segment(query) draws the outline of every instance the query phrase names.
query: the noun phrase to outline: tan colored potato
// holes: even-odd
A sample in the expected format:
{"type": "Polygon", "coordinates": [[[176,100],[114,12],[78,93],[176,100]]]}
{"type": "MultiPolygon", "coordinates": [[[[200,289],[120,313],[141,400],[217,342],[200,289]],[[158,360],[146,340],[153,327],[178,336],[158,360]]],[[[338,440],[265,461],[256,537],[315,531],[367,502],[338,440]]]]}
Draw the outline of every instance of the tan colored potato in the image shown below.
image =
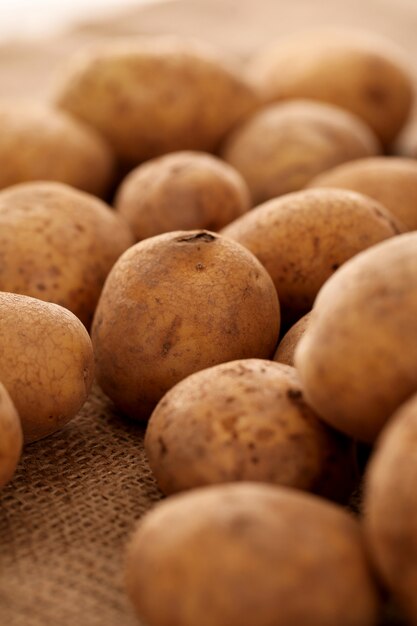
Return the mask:
{"type": "Polygon", "coordinates": [[[344,510],[319,498],[289,489],[249,483],[210,487],[175,496],[159,504],[140,521],[128,547],[126,577],[128,593],[140,619],[150,626],[271,626],[373,626],[376,621],[379,600],[366,559],[360,527],[356,520],[344,510]]]}
{"type": "Polygon", "coordinates": [[[94,362],[91,342],[88,334],[81,322],[69,311],[59,306],[21,295],[0,292],[0,341],[2,348],[0,356],[0,377],[7,389],[21,419],[25,441],[29,442],[46,436],[59,429],[74,417],[85,401],[91,387],[93,379],[94,362]]]}
{"type": "Polygon", "coordinates": [[[97,364],[98,381],[107,395],[126,413],[134,418],[147,419],[160,398],[178,382],[194,372],[222,362],[251,357],[267,358],[272,355],[278,338],[280,322],[278,299],[271,278],[252,254],[238,244],[208,231],[177,231],[145,240],[135,245],[120,258],[109,275],[100,298],[93,323],[92,336],[97,364]]]}
{"type": "Polygon", "coordinates": [[[406,61],[392,42],[376,36],[330,30],[298,34],[284,40],[262,52],[253,60],[250,71],[267,102],[285,99],[306,98],[325,102],[344,108],[357,115],[374,130],[384,144],[390,144],[407,120],[413,100],[413,85],[406,61]]]}
{"type": "Polygon", "coordinates": [[[0,290],[23,294],[59,304],[69,309],[81,319],[86,326],[90,324],[103,283],[114,262],[135,241],[126,223],[104,203],[98,199],[59,183],[46,183],[38,182],[21,184],[0,192],[0,290]]]}
{"type": "Polygon", "coordinates": [[[167,38],[156,38],[147,42],[114,43],[80,59],[64,82],[57,98],[58,105],[95,128],[107,139],[120,159],[134,165],[150,158],[181,149],[213,151],[232,126],[254,109],[257,103],[255,92],[243,79],[224,66],[209,49],[198,44],[167,38]]]}
{"type": "Polygon", "coordinates": [[[161,490],[166,494],[217,483],[240,481],[268,482],[314,492],[343,502],[354,489],[354,458],[352,443],[323,424],[304,401],[302,389],[294,368],[260,359],[248,359],[224,363],[191,375],[179,383],[165,395],[152,414],[146,433],[145,446],[150,465],[161,490]]]}
{"type": "Polygon", "coordinates": [[[223,147],[222,156],[231,165],[239,171],[248,184],[255,205],[272,198],[301,189],[313,178],[322,172],[344,162],[363,157],[372,156],[379,153],[378,142],[370,130],[357,118],[350,113],[329,105],[307,101],[298,100],[293,102],[275,104],[265,108],[255,114],[236,129],[229,137],[223,147]]]}
{"type": "Polygon", "coordinates": [[[239,173],[222,161],[208,154],[190,151],[173,153],[147,162],[130,173],[121,185],[117,195],[115,204],[117,211],[128,221],[138,241],[166,232],[177,230],[207,229],[215,232],[250,209],[250,198],[247,185],[239,173]]]}
{"type": "Polygon", "coordinates": [[[328,187],[348,189],[368,195],[381,203],[410,230],[417,230],[417,162],[411,159],[392,157],[373,157],[375,158],[362,159],[339,166],[324,173],[311,181],[309,187],[328,187]]]}
{"type": "Polygon", "coordinates": [[[324,286],[317,297],[309,325],[296,350],[295,363],[303,385],[307,401],[326,422],[352,436],[365,441],[373,441],[395,409],[417,390],[417,233],[402,235],[373,247],[346,263],[324,286]]]}
{"type": "Polygon", "coordinates": [[[0,488],[8,483],[12,478],[20,459],[22,449],[23,439],[22,429],[19,416],[13,403],[4,385],[0,383],[0,488]]]}
{"type": "Polygon", "coordinates": [[[0,103],[0,189],[19,183],[38,180],[45,180],[62,182],[101,197],[108,191],[113,179],[114,171],[113,157],[107,144],[94,130],[64,112],[45,105],[31,103],[0,103]]]}
{"type": "Polygon", "coordinates": [[[398,234],[405,229],[382,205],[362,195],[342,190],[319,189],[298,192],[272,200],[251,211],[226,227],[221,233],[248,248],[264,266],[272,278],[278,293],[284,325],[293,323],[311,309],[318,291],[330,276],[346,261],[363,250],[383,240],[398,234]]]}
{"type": "Polygon", "coordinates": [[[289,329],[279,343],[273,359],[276,362],[294,367],[294,357],[296,348],[301,338],[308,328],[311,312],[310,312],[305,315],[289,329]]]}

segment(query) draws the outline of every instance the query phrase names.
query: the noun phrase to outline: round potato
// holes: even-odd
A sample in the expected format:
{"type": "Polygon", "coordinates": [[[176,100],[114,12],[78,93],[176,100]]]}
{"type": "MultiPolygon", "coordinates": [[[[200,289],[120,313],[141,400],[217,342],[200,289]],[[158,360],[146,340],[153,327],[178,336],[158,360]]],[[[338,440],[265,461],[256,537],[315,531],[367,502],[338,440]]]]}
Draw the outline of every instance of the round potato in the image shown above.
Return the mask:
{"type": "Polygon", "coordinates": [[[306,101],[294,101],[286,103],[279,103],[265,108],[255,114],[241,125],[229,136],[222,149],[222,157],[232,166],[239,171],[248,184],[254,204],[303,188],[309,181],[320,173],[341,163],[363,157],[372,156],[379,153],[378,142],[372,133],[358,118],[347,112],[330,105],[306,101]]]}
{"type": "Polygon", "coordinates": [[[407,120],[413,100],[413,81],[401,53],[391,41],[369,35],[345,32],[319,31],[295,35],[263,51],[253,60],[250,72],[267,102],[285,99],[306,98],[325,102],[342,107],[357,115],[371,127],[384,144],[390,144],[407,120]]]}
{"type": "Polygon", "coordinates": [[[309,187],[328,187],[348,189],[368,195],[381,203],[410,230],[417,230],[417,162],[411,159],[396,157],[373,157],[375,158],[360,159],[354,162],[343,164],[322,174],[310,182],[309,187]]]}
{"type": "Polygon", "coordinates": [[[140,619],[150,626],[197,626],[298,626],[302,624],[314,626],[373,626],[376,621],[379,599],[366,559],[361,531],[358,522],[342,509],[319,498],[289,489],[251,483],[210,487],[175,496],[158,505],[141,520],[128,547],[127,556],[126,581],[128,593],[140,619]]]}
{"type": "Polygon", "coordinates": [[[318,189],[298,192],[274,199],[256,208],[223,229],[222,233],[246,247],[260,260],[272,278],[278,293],[284,325],[293,323],[311,309],[318,291],[330,276],[346,261],[361,251],[383,240],[398,234],[405,229],[383,206],[371,199],[359,194],[342,190],[318,189]]]}
{"type": "Polygon", "coordinates": [[[4,385],[0,383],[0,488],[10,481],[15,471],[21,455],[23,440],[22,429],[19,416],[13,403],[4,385]]]}
{"type": "Polygon", "coordinates": [[[43,180],[62,182],[101,197],[108,191],[113,179],[114,171],[113,157],[107,144],[97,132],[64,112],[54,108],[31,103],[0,103],[0,189],[24,182],[43,180]]]}
{"type": "Polygon", "coordinates": [[[134,418],[147,418],[163,395],[178,382],[194,372],[222,362],[251,357],[267,358],[272,355],[278,338],[280,322],[279,303],[271,278],[254,256],[238,244],[208,231],[178,231],[147,239],[135,245],[120,258],[109,275],[98,304],[92,328],[92,337],[96,356],[98,381],[105,392],[124,412],[134,418]]]}
{"type": "Polygon", "coordinates": [[[395,409],[417,390],[417,233],[400,235],[389,241],[381,243],[362,253],[344,265],[324,286],[317,297],[309,325],[296,350],[295,363],[301,379],[307,401],[326,422],[346,433],[363,441],[373,441],[395,409]]]}
{"type": "Polygon", "coordinates": [[[296,348],[301,338],[308,328],[311,314],[310,311],[291,327],[278,344],[278,347],[273,358],[274,361],[285,365],[294,366],[294,357],[296,348]]]}
{"type": "Polygon", "coordinates": [[[0,292],[0,339],[2,347],[0,358],[0,377],[7,389],[20,417],[26,442],[37,440],[58,430],[74,417],[85,401],[93,381],[94,360],[91,342],[88,334],[81,322],[70,312],[63,307],[21,295],[0,292]]]}
{"type": "Polygon", "coordinates": [[[0,290],[27,295],[62,305],[70,310],[81,319],[86,326],[90,325],[103,283],[114,262],[135,241],[127,224],[104,203],[98,199],[59,183],[36,182],[17,185],[0,192],[0,250],[1,254],[0,277],[0,290]]]}
{"type": "Polygon", "coordinates": [[[115,207],[131,226],[137,241],[166,232],[177,230],[207,229],[215,232],[250,209],[250,198],[247,186],[242,177],[231,167],[219,159],[205,153],[191,152],[178,152],[149,161],[131,172],[123,182],[116,198],[115,207]]]}
{"type": "Polygon", "coordinates": [[[349,496],[354,487],[354,459],[352,443],[320,421],[304,401],[302,389],[294,368],[256,358],[226,363],[195,373],[179,383],[164,396],[151,416],[146,433],[145,447],[151,468],[163,493],[168,494],[196,487],[218,483],[248,480],[273,483],[314,492],[343,501],[349,496]]]}
{"type": "Polygon", "coordinates": [[[94,127],[107,139],[120,159],[128,164],[134,165],[146,160],[172,151],[185,149],[212,151],[232,126],[253,110],[257,103],[257,97],[253,88],[240,77],[224,66],[209,49],[198,44],[167,38],[155,38],[151,41],[136,43],[115,43],[80,59],[65,80],[57,97],[58,106],[94,127]]]}

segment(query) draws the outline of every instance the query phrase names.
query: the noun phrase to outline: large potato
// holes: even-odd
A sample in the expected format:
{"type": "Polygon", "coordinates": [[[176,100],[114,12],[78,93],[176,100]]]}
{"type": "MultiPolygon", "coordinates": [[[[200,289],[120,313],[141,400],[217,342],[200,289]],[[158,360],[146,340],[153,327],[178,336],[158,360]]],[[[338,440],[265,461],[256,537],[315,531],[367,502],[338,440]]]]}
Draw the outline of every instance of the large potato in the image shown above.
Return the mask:
{"type": "Polygon", "coordinates": [[[23,440],[22,429],[19,416],[13,403],[4,385],[0,383],[0,488],[10,481],[15,471],[21,455],[23,440]]]}
{"type": "Polygon", "coordinates": [[[378,596],[366,559],[360,527],[356,520],[343,509],[312,496],[289,489],[249,483],[210,487],[175,496],[158,505],[141,520],[128,547],[126,575],[127,590],[141,620],[149,626],[301,626],[373,626],[377,620],[378,596]]]}
{"type": "Polygon", "coordinates": [[[344,432],[365,441],[373,441],[393,411],[417,389],[417,233],[403,235],[377,245],[346,263],[324,286],[317,297],[309,325],[296,350],[295,362],[304,388],[306,399],[325,421],[344,432]]]}
{"type": "Polygon", "coordinates": [[[138,241],[166,232],[178,230],[206,229],[216,231],[241,215],[250,208],[250,199],[247,185],[239,173],[222,161],[208,154],[188,151],[170,154],[147,162],[131,172],[123,182],[117,194],[115,205],[117,210],[129,223],[138,241]]]}
{"type": "Polygon", "coordinates": [[[122,219],[100,200],[62,184],[37,182],[20,184],[0,192],[0,290],[23,294],[60,304],[73,312],[88,326],[91,321],[103,283],[114,262],[134,241],[132,233],[122,219]]]}
{"type": "Polygon", "coordinates": [[[73,418],[85,401],[92,384],[94,367],[92,345],[88,334],[81,322],[70,312],[62,307],[25,296],[0,292],[0,340],[2,348],[0,355],[0,379],[7,389],[20,417],[26,442],[42,438],[60,428],[73,418]]]}
{"type": "Polygon", "coordinates": [[[96,356],[98,380],[103,389],[123,411],[134,418],[147,418],[161,397],[175,384],[192,373],[222,362],[251,357],[267,358],[273,354],[279,331],[280,320],[278,299],[271,278],[254,256],[239,244],[207,231],[187,231],[170,233],[147,239],[130,248],[118,261],[109,275],[100,298],[93,323],[92,336],[96,356]]]}
{"type": "Polygon", "coordinates": [[[255,205],[271,198],[301,189],[313,178],[324,171],[346,161],[378,154],[379,150],[378,142],[371,131],[358,118],[347,112],[330,105],[306,101],[294,101],[269,106],[259,111],[237,128],[228,138],[223,147],[222,155],[225,160],[241,173],[248,185],[255,205]]]}
{"type": "Polygon", "coordinates": [[[156,39],[145,42],[114,43],[79,60],[64,82],[57,98],[58,105],[94,127],[107,139],[120,159],[130,164],[136,164],[150,158],[181,149],[214,151],[219,142],[232,126],[252,110],[258,104],[255,92],[244,80],[220,63],[210,50],[198,44],[172,39],[156,39]]]}
{"type": "Polygon", "coordinates": [[[279,343],[273,359],[276,362],[294,367],[294,357],[296,348],[301,338],[307,330],[311,315],[311,311],[301,318],[290,328],[282,338],[279,343]]]}
{"type": "Polygon", "coordinates": [[[393,140],[407,119],[413,101],[413,86],[412,79],[401,53],[389,40],[346,32],[319,31],[295,35],[261,52],[252,62],[251,73],[267,101],[300,98],[306,98],[325,102],[345,108],[363,119],[375,132],[386,145],[393,140]]]}

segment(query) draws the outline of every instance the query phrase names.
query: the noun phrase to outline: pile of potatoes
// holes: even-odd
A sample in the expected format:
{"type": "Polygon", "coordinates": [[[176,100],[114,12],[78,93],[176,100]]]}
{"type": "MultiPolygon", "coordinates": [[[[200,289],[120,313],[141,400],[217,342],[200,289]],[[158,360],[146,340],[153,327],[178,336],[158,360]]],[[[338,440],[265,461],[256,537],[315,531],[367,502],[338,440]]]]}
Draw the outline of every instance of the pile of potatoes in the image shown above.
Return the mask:
{"type": "Polygon", "coordinates": [[[125,586],[139,617],[149,626],[376,626],[387,590],[411,624],[417,624],[417,506],[414,491],[417,469],[417,231],[417,162],[394,152],[413,105],[413,76],[405,58],[390,42],[362,34],[326,31],[290,38],[256,54],[240,71],[205,44],[168,37],[138,42],[111,42],[74,60],[48,105],[0,103],[0,486],[11,481],[24,445],[63,429],[87,400],[94,378],[119,411],[146,428],[145,449],[158,486],[168,498],[141,519],[127,548],[125,586]],[[345,507],[362,484],[364,494],[359,516],[345,507]]]}

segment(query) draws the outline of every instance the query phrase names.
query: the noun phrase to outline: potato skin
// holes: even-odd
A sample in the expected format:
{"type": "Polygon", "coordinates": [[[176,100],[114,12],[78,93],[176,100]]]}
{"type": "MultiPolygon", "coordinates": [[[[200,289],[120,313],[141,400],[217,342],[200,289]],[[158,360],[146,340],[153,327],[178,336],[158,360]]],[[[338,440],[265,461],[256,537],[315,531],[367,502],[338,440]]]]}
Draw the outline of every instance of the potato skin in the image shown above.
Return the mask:
{"type": "Polygon", "coordinates": [[[114,167],[113,156],[109,147],[102,137],[91,128],[58,109],[30,102],[30,104],[0,103],[0,126],[2,130],[0,137],[0,189],[24,182],[44,180],[61,182],[98,196],[103,196],[108,191],[114,177],[114,167]]]}
{"type": "Polygon", "coordinates": [[[94,361],[91,342],[88,334],[81,322],[68,310],[60,306],[21,295],[0,292],[0,340],[2,347],[0,358],[0,377],[7,389],[20,417],[25,441],[27,443],[44,437],[59,429],[72,419],[85,402],[93,381],[94,369],[94,361]]]}
{"type": "Polygon", "coordinates": [[[407,233],[375,246],[346,263],[324,286],[317,297],[308,329],[296,348],[295,363],[303,385],[307,401],[326,422],[345,433],[364,441],[373,441],[395,409],[417,390],[417,335],[416,330],[417,308],[417,233],[407,233]]]}
{"type": "Polygon", "coordinates": [[[241,483],[204,488],[175,496],[157,505],[140,521],[128,547],[126,577],[128,594],[141,620],[152,626],[196,626],[299,626],[304,623],[313,626],[370,626],[375,624],[378,600],[365,557],[360,527],[354,518],[342,509],[313,496],[285,488],[251,483],[241,483]]]}
{"type": "Polygon", "coordinates": [[[313,178],[322,172],[341,163],[363,157],[372,156],[379,153],[379,144],[371,131],[357,118],[348,112],[330,105],[301,100],[275,104],[262,109],[236,128],[223,145],[222,154],[223,159],[239,171],[248,184],[254,204],[258,204],[272,198],[301,189],[313,178]]]}
{"type": "Polygon", "coordinates": [[[294,357],[296,348],[301,338],[308,328],[311,314],[311,311],[301,318],[290,328],[280,341],[273,358],[275,362],[291,366],[292,368],[294,365],[294,357]]]}
{"type": "Polygon", "coordinates": [[[20,184],[0,192],[0,247],[2,258],[0,269],[0,290],[27,295],[62,305],[79,317],[86,326],[90,325],[103,283],[114,262],[135,241],[126,223],[103,202],[98,199],[59,183],[36,182],[20,184]]]}
{"type": "Polygon", "coordinates": [[[272,355],[278,338],[280,321],[278,300],[270,277],[255,257],[238,244],[208,231],[177,231],[142,241],[131,248],[116,263],[105,284],[96,312],[92,329],[92,338],[96,356],[98,381],[107,395],[126,413],[133,418],[147,419],[161,397],[173,386],[191,373],[222,362],[249,357],[267,358],[272,355]]]}
{"type": "Polygon", "coordinates": [[[10,481],[15,471],[21,455],[23,440],[22,429],[19,416],[15,407],[4,385],[0,382],[0,487],[2,487],[10,481]]]}

